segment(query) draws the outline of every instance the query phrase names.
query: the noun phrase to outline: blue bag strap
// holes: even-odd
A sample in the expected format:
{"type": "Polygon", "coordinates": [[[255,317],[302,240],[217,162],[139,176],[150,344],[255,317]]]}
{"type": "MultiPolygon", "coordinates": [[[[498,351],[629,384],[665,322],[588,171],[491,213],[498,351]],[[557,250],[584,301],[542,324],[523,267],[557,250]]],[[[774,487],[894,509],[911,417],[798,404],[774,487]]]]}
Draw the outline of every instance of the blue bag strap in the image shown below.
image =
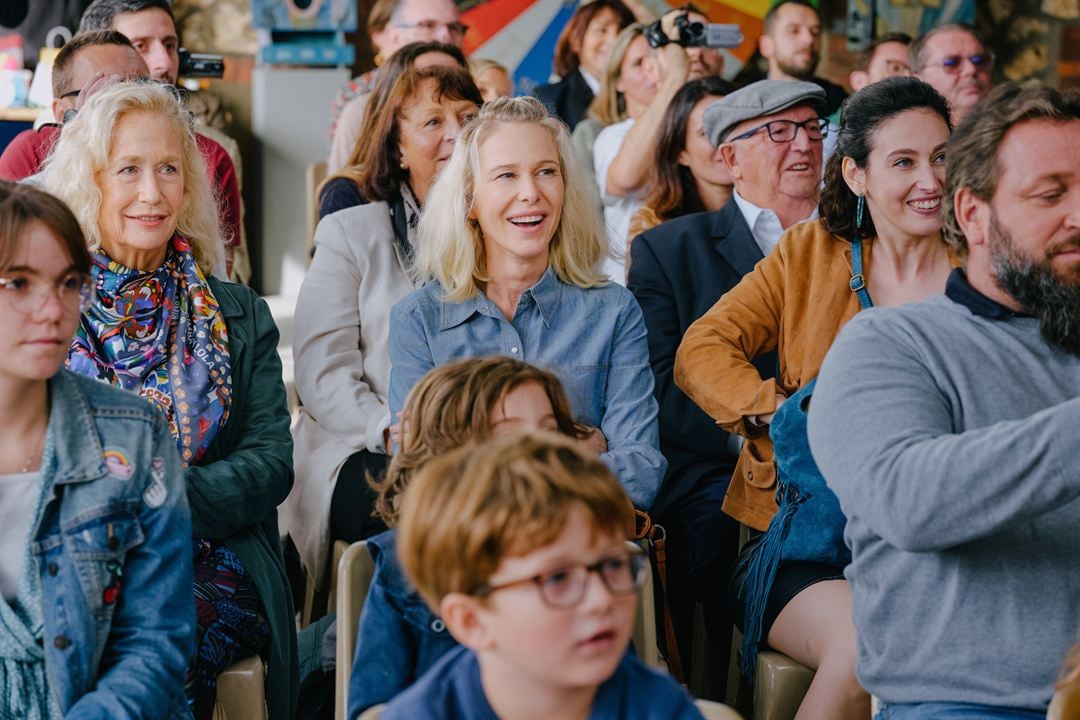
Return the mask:
{"type": "Polygon", "coordinates": [[[850,290],[857,295],[862,310],[873,307],[873,303],[865,283],[863,271],[863,256],[861,239],[856,233],[851,240],[852,256],[852,274],[849,283],[850,290]]]}

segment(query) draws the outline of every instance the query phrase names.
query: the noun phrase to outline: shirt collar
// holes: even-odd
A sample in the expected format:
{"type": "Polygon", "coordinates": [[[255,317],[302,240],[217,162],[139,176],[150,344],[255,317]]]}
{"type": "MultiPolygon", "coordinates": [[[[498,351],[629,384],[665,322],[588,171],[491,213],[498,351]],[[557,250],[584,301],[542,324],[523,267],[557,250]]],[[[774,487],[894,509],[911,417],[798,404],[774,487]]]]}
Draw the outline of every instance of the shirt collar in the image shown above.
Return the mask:
{"type": "Polygon", "coordinates": [[[964,272],[961,268],[954,268],[948,278],[945,293],[949,299],[968,308],[973,314],[992,319],[1003,319],[1011,317],[1030,317],[1026,314],[1014,311],[981,293],[971,285],[964,272]]]}
{"type": "MultiPolygon", "coordinates": [[[[775,212],[768,208],[762,208],[745,199],[735,189],[733,196],[736,204],[744,218],[763,254],[767,255],[778,243],[785,230],[775,212]]],[[[800,221],[815,219],[819,215],[816,206],[807,218],[800,221]]]]}
{"type": "MultiPolygon", "coordinates": [[[[561,295],[561,284],[556,275],[554,269],[550,265],[536,284],[523,292],[519,303],[528,296],[533,300],[546,327],[551,328],[561,295]]],[[[479,314],[491,316],[501,311],[480,291],[472,297],[460,303],[443,303],[441,307],[441,315],[440,330],[446,330],[466,322],[475,314],[479,314]]]]}
{"type": "Polygon", "coordinates": [[[600,80],[587,71],[584,67],[579,66],[578,70],[588,86],[595,96],[600,92],[601,84],[600,80]]]}

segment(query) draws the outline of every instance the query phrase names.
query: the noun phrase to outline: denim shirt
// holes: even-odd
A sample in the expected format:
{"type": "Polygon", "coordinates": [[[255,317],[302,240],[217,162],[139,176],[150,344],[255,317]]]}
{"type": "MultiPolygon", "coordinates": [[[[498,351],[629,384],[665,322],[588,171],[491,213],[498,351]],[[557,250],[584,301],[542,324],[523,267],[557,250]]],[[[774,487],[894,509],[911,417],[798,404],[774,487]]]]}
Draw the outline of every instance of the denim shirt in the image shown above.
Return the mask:
{"type": "Polygon", "coordinates": [[[50,417],[41,473],[48,497],[32,535],[31,549],[38,568],[43,597],[44,643],[48,683],[66,718],[100,718],[191,717],[182,693],[188,661],[193,652],[195,628],[190,516],[175,443],[159,410],[135,395],[61,369],[49,382],[50,417]]]}
{"type": "Polygon", "coordinates": [[[368,548],[374,558],[375,572],[362,610],[348,695],[348,717],[354,718],[368,708],[388,701],[409,686],[443,655],[458,645],[441,620],[431,610],[405,577],[396,555],[396,530],[389,530],[367,540],[368,548]]]}
{"type": "Polygon", "coordinates": [[[602,429],[609,449],[602,457],[619,479],[636,507],[647,510],[653,502],[667,465],[659,449],[656,399],[642,313],[631,292],[614,283],[588,289],[561,282],[550,267],[536,284],[522,293],[512,321],[508,321],[496,305],[481,293],[461,303],[446,302],[442,286],[435,281],[397,302],[390,315],[390,346],[391,372],[389,398],[392,419],[396,418],[410,389],[432,368],[457,359],[501,354],[525,361],[551,371],[562,381],[577,421],[602,429]]]}

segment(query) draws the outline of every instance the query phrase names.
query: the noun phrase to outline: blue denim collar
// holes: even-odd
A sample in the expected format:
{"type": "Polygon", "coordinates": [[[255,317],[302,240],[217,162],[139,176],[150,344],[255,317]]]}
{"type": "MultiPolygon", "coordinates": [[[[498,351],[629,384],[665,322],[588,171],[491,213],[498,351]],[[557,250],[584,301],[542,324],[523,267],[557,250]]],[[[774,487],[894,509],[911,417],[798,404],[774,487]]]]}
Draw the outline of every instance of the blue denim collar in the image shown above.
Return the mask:
{"type": "Polygon", "coordinates": [[[391,529],[367,539],[367,543],[374,559],[380,566],[380,575],[386,591],[391,594],[404,599],[417,593],[406,577],[396,556],[396,529],[391,529]]]}
{"type": "MultiPolygon", "coordinates": [[[[551,328],[561,295],[563,283],[557,278],[554,269],[550,265],[536,284],[522,293],[522,298],[530,297],[535,304],[546,327],[551,328]]],[[[440,309],[440,330],[446,330],[464,323],[475,314],[490,315],[498,312],[491,301],[481,292],[477,292],[472,298],[458,303],[442,303],[440,309]]],[[[435,283],[432,291],[442,293],[442,288],[435,283]]]]}
{"type": "Polygon", "coordinates": [[[56,464],[53,475],[55,484],[77,483],[95,480],[105,476],[107,472],[101,442],[95,429],[94,416],[86,397],[69,371],[62,369],[49,380],[50,415],[49,426],[51,436],[47,442],[47,448],[53,448],[52,456],[56,464]],[[80,452],[65,451],[74,448],[83,448],[80,452]]]}

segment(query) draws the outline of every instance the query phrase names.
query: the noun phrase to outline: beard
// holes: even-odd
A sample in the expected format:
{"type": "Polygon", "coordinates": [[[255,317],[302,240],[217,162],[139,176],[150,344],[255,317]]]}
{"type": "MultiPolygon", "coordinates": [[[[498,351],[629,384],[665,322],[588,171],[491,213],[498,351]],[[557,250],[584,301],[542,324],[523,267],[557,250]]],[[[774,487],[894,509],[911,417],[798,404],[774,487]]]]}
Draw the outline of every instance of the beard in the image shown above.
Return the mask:
{"type": "Polygon", "coordinates": [[[782,72],[786,75],[800,80],[809,81],[813,76],[820,58],[817,54],[811,53],[808,61],[804,63],[798,64],[793,59],[783,59],[777,58],[777,65],[782,72]]]}
{"type": "Polygon", "coordinates": [[[1053,258],[1062,251],[1080,248],[1080,234],[1074,235],[1047,249],[1044,259],[1038,260],[1023,254],[1015,245],[1010,234],[1001,228],[995,213],[991,213],[988,241],[993,273],[999,288],[1010,295],[1026,313],[1038,319],[1042,336],[1050,344],[1075,356],[1080,356],[1080,269],[1074,269],[1071,279],[1057,275],[1052,264],[1053,258]]]}

